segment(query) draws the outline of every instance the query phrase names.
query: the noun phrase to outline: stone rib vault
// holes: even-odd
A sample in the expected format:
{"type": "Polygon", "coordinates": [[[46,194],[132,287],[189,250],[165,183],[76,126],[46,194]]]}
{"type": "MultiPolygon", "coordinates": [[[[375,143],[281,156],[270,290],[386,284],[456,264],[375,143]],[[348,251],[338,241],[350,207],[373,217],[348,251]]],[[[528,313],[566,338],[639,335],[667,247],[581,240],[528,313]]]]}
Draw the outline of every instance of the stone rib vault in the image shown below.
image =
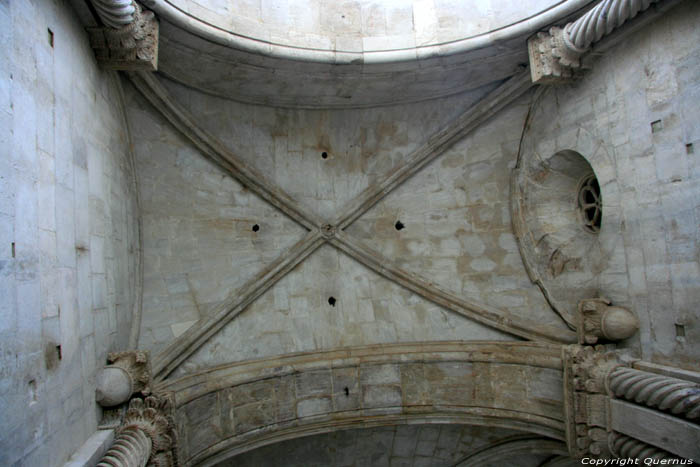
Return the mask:
{"type": "Polygon", "coordinates": [[[10,0],[0,4],[0,141],[0,241],[0,374],[0,464],[94,466],[568,466],[630,458],[638,462],[686,465],[700,461],[700,379],[697,308],[700,292],[698,171],[700,64],[699,5],[692,0],[539,0],[527,6],[501,0],[452,2],[441,0],[240,0],[10,0]]]}

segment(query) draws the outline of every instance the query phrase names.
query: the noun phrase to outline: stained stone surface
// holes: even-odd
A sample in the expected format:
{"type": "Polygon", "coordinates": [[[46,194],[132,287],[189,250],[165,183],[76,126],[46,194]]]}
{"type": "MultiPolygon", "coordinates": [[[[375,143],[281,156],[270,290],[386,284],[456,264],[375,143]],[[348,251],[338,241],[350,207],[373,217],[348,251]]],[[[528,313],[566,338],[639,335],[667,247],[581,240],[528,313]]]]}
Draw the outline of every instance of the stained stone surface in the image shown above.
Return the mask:
{"type": "Polygon", "coordinates": [[[243,0],[234,5],[224,0],[173,0],[171,3],[191,16],[225,30],[253,39],[304,48],[352,51],[378,51],[446,43],[486,33],[526,19],[557,5],[555,0],[533,0],[528,3],[528,12],[524,14],[521,3],[511,0],[456,1],[452,0],[393,0],[389,2],[374,0],[354,0],[339,2],[328,0],[243,0]]]}
{"type": "MultiPolygon", "coordinates": [[[[520,433],[512,430],[471,426],[434,424],[384,427],[348,430],[287,441],[250,451],[218,464],[219,466],[264,467],[326,466],[341,467],[388,466],[435,467],[454,466],[469,454],[492,443],[507,439],[520,433]]],[[[524,467],[535,467],[548,456],[520,456],[516,465],[524,467]]]]}
{"type": "Polygon", "coordinates": [[[257,434],[264,430],[268,440],[280,441],[301,436],[305,433],[318,433],[361,425],[438,422],[442,420],[513,429],[523,429],[531,433],[562,437],[563,406],[562,373],[556,366],[557,353],[551,349],[518,348],[515,344],[509,351],[460,352],[467,344],[456,344],[441,351],[436,345],[423,348],[418,344],[405,344],[404,353],[395,354],[390,348],[384,354],[381,346],[358,349],[364,356],[336,351],[329,356],[313,353],[223,367],[210,371],[208,380],[198,376],[172,383],[181,388],[176,418],[181,457],[192,463],[207,462],[228,457],[253,444],[257,434]],[[485,361],[470,361],[473,355],[487,356],[485,361]],[[523,362],[537,362],[551,367],[530,365],[523,362]],[[259,377],[250,376],[254,366],[259,377]]]}
{"type": "Polygon", "coordinates": [[[529,93],[480,127],[478,131],[465,138],[375,206],[348,228],[347,232],[361,239],[376,250],[397,261],[401,267],[421,275],[460,296],[507,310],[515,315],[557,326],[564,326],[562,320],[552,312],[541,293],[531,282],[523,265],[511,224],[510,211],[510,176],[516,161],[521,130],[531,97],[529,93]],[[397,230],[397,222],[401,222],[402,228],[397,230]]]}
{"type": "Polygon", "coordinates": [[[224,363],[291,353],[379,343],[451,340],[516,340],[512,336],[473,322],[440,307],[381,277],[332,247],[327,245],[322,247],[200,348],[173,373],[175,377],[224,363]],[[337,299],[332,307],[329,302],[330,297],[337,299]]]}
{"type": "Polygon", "coordinates": [[[146,104],[133,88],[129,87],[129,116],[133,124],[133,136],[141,199],[144,259],[144,286],[141,347],[156,351],[188,329],[193,323],[208,316],[211,309],[231,295],[303,236],[306,230],[246,189],[218,166],[206,159],[168,123],[146,104]]]}
{"type": "Polygon", "coordinates": [[[625,344],[640,351],[643,358],[697,370],[700,348],[692,343],[699,339],[697,304],[700,299],[700,264],[698,260],[700,191],[698,181],[700,170],[697,157],[700,135],[700,110],[695,103],[700,93],[700,53],[697,48],[700,32],[696,26],[700,5],[696,2],[685,2],[620,46],[603,55],[583,79],[572,85],[549,89],[537,106],[531,127],[523,137],[523,150],[543,159],[561,150],[576,150],[589,161],[601,185],[603,209],[600,243],[606,254],[606,266],[597,271],[600,295],[634,311],[642,322],[640,332],[625,344]]]}
{"type": "Polygon", "coordinates": [[[128,348],[132,313],[140,291],[138,276],[138,210],[127,137],[117,85],[118,76],[98,69],[83,27],[66,3],[34,0],[0,1],[0,421],[0,465],[52,466],[63,464],[95,431],[100,413],[95,401],[95,373],[106,361],[107,352],[128,348]]]}
{"type": "Polygon", "coordinates": [[[235,154],[267,177],[310,211],[331,220],[364,189],[382,179],[403,162],[434,133],[441,129],[494,88],[495,83],[455,97],[417,104],[361,109],[307,111],[247,105],[219,98],[184,87],[167,79],[161,81],[177,102],[191,112],[200,126],[218,138],[235,154]],[[327,159],[322,157],[323,152],[327,153],[327,159]]]}
{"type": "MultiPolygon", "coordinates": [[[[124,87],[128,109],[125,113],[118,83],[129,78],[100,70],[71,2],[43,0],[0,0],[0,432],[0,465],[61,466],[95,432],[101,413],[95,402],[95,375],[108,353],[134,346],[157,354],[184,335],[307,232],[294,221],[267,204],[207,160],[128,84],[124,87]],[[142,319],[138,319],[142,264],[144,272],[142,319]]],[[[700,2],[687,0],[593,61],[580,80],[545,91],[535,103],[527,92],[359,218],[346,232],[405,268],[458,296],[509,311],[519,317],[567,330],[526,272],[510,218],[510,176],[519,155],[543,161],[561,150],[575,151],[589,162],[601,185],[604,211],[597,254],[605,261],[581,262],[595,280],[582,282],[581,275],[563,273],[557,286],[571,308],[585,291],[632,310],[640,319],[640,332],[622,344],[644,360],[694,370],[700,357],[697,304],[700,300],[700,165],[700,28],[700,2]]],[[[254,54],[242,60],[239,52],[187,35],[163,18],[163,74],[155,75],[201,126],[318,217],[333,219],[354,197],[392,171],[433,134],[520,68],[527,56],[524,36],[480,49],[466,57],[447,53],[408,62],[320,64],[254,54]],[[171,78],[230,96],[238,89],[254,103],[287,106],[283,108],[238,103],[170,82],[171,78]]],[[[441,415],[444,407],[500,409],[542,417],[555,437],[563,437],[562,380],[558,367],[463,362],[456,366],[428,361],[321,368],[274,377],[251,370],[249,379],[183,403],[178,418],[185,448],[194,451],[231,436],[254,437],[276,424],[321,421],[331,428],[344,416],[412,416],[426,404],[441,415]]],[[[451,340],[492,340],[502,347],[516,338],[464,319],[375,274],[326,244],[271,288],[192,355],[173,375],[187,382],[194,371],[264,357],[276,360],[291,352],[311,352],[349,346],[451,340]]],[[[360,51],[454,39],[451,33],[472,34],[512,22],[509,13],[524,2],[480,1],[466,15],[464,3],[433,0],[380,3],[369,1],[325,2],[347,22],[314,13],[321,2],[309,2],[306,11],[293,2],[240,2],[236,12],[229,2],[189,2],[189,12],[241,18],[279,30],[295,25],[274,40],[302,43],[306,33],[323,36],[336,27],[353,37],[325,45],[360,51]]],[[[449,465],[492,436],[475,428],[407,426],[319,435],[245,454],[240,461],[253,465],[285,448],[292,464],[367,465],[367,456],[383,465],[449,465]]],[[[504,458],[500,466],[544,460],[504,458]]]]}

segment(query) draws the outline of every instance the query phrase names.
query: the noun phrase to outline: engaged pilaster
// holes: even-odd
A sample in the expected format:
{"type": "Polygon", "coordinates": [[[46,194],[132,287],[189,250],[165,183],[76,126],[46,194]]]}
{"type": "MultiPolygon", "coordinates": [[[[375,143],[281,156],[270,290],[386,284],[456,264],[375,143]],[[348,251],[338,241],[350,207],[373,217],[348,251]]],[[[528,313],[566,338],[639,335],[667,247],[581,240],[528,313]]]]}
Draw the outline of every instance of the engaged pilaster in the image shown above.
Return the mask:
{"type": "Polygon", "coordinates": [[[572,345],[564,348],[563,359],[565,364],[564,373],[564,393],[566,408],[566,425],[567,445],[572,456],[578,458],[588,457],[601,458],[608,458],[611,454],[608,445],[608,416],[607,405],[608,397],[605,386],[606,376],[613,368],[621,364],[618,356],[609,346],[584,346],[572,345]]]}

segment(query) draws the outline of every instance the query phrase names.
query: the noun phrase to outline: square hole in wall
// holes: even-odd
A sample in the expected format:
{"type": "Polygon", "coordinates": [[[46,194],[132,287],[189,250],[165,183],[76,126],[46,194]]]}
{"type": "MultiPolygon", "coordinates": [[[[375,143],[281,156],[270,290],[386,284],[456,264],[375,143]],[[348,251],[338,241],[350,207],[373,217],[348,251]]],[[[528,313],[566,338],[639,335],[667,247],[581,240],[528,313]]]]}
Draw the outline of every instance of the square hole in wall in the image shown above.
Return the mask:
{"type": "Polygon", "coordinates": [[[677,323],[675,325],[676,337],[685,337],[685,325],[677,323]]]}
{"type": "Polygon", "coordinates": [[[656,133],[662,130],[663,128],[662,120],[657,120],[650,123],[652,133],[656,133]]]}
{"type": "Polygon", "coordinates": [[[54,45],[54,35],[53,31],[49,28],[47,28],[48,40],[49,44],[53,49],[54,45]]]}
{"type": "Polygon", "coordinates": [[[693,154],[694,152],[694,148],[692,143],[689,143],[685,145],[686,149],[686,153],[689,154],[693,154]]]}

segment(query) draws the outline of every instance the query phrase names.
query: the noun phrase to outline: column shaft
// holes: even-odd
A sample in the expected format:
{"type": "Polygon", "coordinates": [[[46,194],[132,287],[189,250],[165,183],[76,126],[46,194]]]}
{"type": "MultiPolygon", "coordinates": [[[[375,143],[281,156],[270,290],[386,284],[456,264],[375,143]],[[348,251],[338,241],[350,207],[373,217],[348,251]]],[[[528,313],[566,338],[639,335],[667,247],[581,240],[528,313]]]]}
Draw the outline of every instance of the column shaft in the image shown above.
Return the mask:
{"type": "Polygon", "coordinates": [[[97,467],[145,467],[151,455],[152,441],[150,437],[140,428],[132,425],[127,427],[120,432],[112,446],[97,465],[97,467]]]}
{"type": "Polygon", "coordinates": [[[607,385],[609,389],[615,396],[633,402],[661,410],[693,420],[700,418],[700,384],[694,383],[671,377],[642,371],[633,368],[617,367],[607,375],[607,385]]]}

